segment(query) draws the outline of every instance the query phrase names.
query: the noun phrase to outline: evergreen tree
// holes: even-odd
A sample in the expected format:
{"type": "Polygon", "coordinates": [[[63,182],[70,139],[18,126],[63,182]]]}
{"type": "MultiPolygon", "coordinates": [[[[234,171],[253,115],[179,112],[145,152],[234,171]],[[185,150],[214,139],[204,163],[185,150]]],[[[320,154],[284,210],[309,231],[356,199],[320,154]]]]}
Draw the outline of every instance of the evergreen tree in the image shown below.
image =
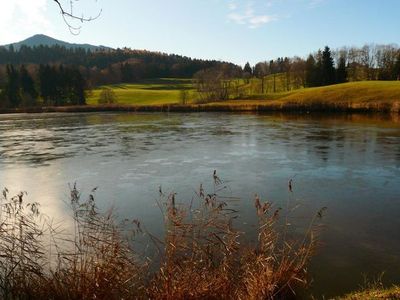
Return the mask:
{"type": "Polygon", "coordinates": [[[397,56],[396,65],[395,63],[394,72],[394,79],[396,80],[400,80],[400,51],[399,49],[397,56]]]}
{"type": "Polygon", "coordinates": [[[321,84],[323,85],[327,85],[334,84],[335,82],[335,73],[334,62],[331,53],[330,49],[327,45],[322,53],[321,76],[321,84]]]}
{"type": "Polygon", "coordinates": [[[57,68],[58,67],[53,67],[54,76],[55,80],[55,88],[53,101],[56,106],[65,105],[70,97],[70,93],[67,88],[69,80],[70,80],[68,70],[62,65],[61,65],[57,68]]]}
{"type": "Polygon", "coordinates": [[[85,93],[85,89],[86,83],[82,75],[79,70],[76,68],[70,71],[69,84],[71,88],[72,93],[69,100],[71,105],[84,105],[86,104],[85,93]]]}
{"type": "Polygon", "coordinates": [[[338,66],[336,72],[336,82],[338,83],[342,83],[347,82],[347,74],[346,61],[344,57],[342,55],[339,59],[338,66]]]}
{"type": "Polygon", "coordinates": [[[15,108],[19,106],[21,101],[20,89],[20,85],[19,74],[18,72],[13,65],[7,65],[6,70],[7,76],[7,80],[5,90],[5,94],[7,98],[10,107],[11,107],[15,108]]]}
{"type": "Polygon", "coordinates": [[[304,84],[308,87],[312,87],[317,86],[317,77],[316,79],[317,73],[317,68],[316,61],[313,55],[311,54],[310,54],[307,59],[306,62],[306,84],[304,84]]]}
{"type": "Polygon", "coordinates": [[[244,73],[248,73],[248,74],[252,75],[253,71],[251,67],[249,62],[247,62],[244,67],[243,71],[244,73]]]}
{"type": "Polygon", "coordinates": [[[134,80],[133,71],[132,66],[128,63],[121,64],[120,68],[121,70],[121,76],[122,82],[126,83],[133,82],[134,80]]]}
{"type": "Polygon", "coordinates": [[[15,50],[13,44],[10,44],[8,48],[8,52],[7,63],[11,64],[15,63],[17,59],[15,50]]]}
{"type": "Polygon", "coordinates": [[[83,105],[86,103],[85,94],[85,90],[86,82],[79,70],[76,68],[60,65],[59,67],[46,65],[39,68],[40,92],[45,105],[54,105],[58,106],[63,105],[83,105]]]}
{"type": "Polygon", "coordinates": [[[323,70],[323,66],[322,51],[319,49],[316,55],[316,60],[315,79],[315,86],[322,86],[323,84],[323,76],[322,72],[323,70]]]}
{"type": "Polygon", "coordinates": [[[51,88],[52,90],[52,84],[54,74],[52,74],[51,67],[48,65],[40,65],[39,70],[39,76],[40,94],[43,99],[43,101],[44,105],[48,105],[51,104],[52,93],[51,88]]]}
{"type": "Polygon", "coordinates": [[[38,94],[36,90],[34,81],[28,72],[24,65],[22,65],[20,69],[20,79],[21,95],[23,99],[24,105],[30,106],[35,104],[38,94]]]}

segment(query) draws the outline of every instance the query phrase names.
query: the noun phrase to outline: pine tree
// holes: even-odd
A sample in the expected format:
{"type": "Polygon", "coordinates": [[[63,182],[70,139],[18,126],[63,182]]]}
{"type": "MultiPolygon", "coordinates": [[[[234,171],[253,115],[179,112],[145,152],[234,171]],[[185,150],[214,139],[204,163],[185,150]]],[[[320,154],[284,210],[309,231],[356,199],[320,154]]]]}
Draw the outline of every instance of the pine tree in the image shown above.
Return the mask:
{"type": "Polygon", "coordinates": [[[21,101],[19,73],[18,72],[13,65],[7,65],[6,69],[7,77],[7,81],[5,89],[5,94],[8,100],[10,106],[14,108],[19,106],[21,101]]]}
{"type": "Polygon", "coordinates": [[[126,83],[133,82],[133,78],[134,78],[133,74],[133,70],[131,65],[128,63],[121,63],[120,67],[121,71],[121,76],[122,82],[126,83]]]}
{"type": "Polygon", "coordinates": [[[346,61],[344,57],[342,55],[339,59],[338,66],[336,72],[336,82],[338,83],[342,83],[347,82],[347,74],[346,61]]]}
{"type": "Polygon", "coordinates": [[[248,73],[248,74],[252,75],[253,71],[251,67],[249,62],[247,62],[244,67],[243,71],[245,72],[243,73],[248,73]]]}
{"type": "Polygon", "coordinates": [[[21,95],[23,99],[24,105],[30,106],[34,105],[38,96],[38,94],[36,90],[34,81],[28,72],[24,65],[23,64],[20,68],[20,79],[21,95]]]}
{"type": "Polygon", "coordinates": [[[48,105],[51,104],[52,96],[53,80],[54,80],[51,68],[49,65],[40,65],[39,70],[39,76],[40,94],[43,99],[44,105],[48,105]]]}
{"type": "Polygon", "coordinates": [[[327,85],[334,84],[335,82],[335,73],[334,62],[331,53],[330,49],[327,45],[322,53],[322,58],[321,73],[322,77],[321,78],[321,84],[323,85],[327,85]]]}
{"type": "Polygon", "coordinates": [[[395,63],[394,72],[394,79],[396,80],[400,80],[400,51],[399,49],[397,56],[396,65],[395,63]]]}
{"type": "Polygon", "coordinates": [[[82,75],[79,70],[76,68],[71,70],[70,82],[68,83],[71,85],[72,89],[73,92],[70,100],[72,105],[84,105],[86,104],[85,93],[85,89],[86,83],[82,75]]]}
{"type": "Polygon", "coordinates": [[[316,79],[317,74],[317,70],[316,61],[313,55],[311,54],[310,54],[307,59],[306,62],[306,86],[308,87],[312,87],[317,86],[317,77],[316,79]]]}

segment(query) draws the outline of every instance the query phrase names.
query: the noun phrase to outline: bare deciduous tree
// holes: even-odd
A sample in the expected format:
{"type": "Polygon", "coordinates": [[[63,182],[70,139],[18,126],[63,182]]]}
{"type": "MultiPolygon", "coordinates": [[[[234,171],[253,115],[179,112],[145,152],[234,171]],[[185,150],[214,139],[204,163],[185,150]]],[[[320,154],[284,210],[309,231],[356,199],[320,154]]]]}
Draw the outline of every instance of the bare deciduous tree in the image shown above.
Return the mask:
{"type": "Polygon", "coordinates": [[[265,78],[268,73],[268,65],[266,61],[265,62],[261,62],[255,65],[254,70],[254,74],[257,78],[261,79],[261,94],[264,94],[265,88],[265,78]]]}

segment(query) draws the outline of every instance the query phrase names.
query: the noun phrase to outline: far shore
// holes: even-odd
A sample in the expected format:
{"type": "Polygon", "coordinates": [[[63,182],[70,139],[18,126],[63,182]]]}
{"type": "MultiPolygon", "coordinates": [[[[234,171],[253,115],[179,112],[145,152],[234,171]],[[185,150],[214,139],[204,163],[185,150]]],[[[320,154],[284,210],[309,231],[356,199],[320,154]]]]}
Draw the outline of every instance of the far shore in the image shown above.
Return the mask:
{"type": "Polygon", "coordinates": [[[63,112],[69,113],[84,112],[211,112],[251,112],[262,113],[275,112],[308,113],[316,112],[321,113],[383,113],[400,114],[400,81],[365,81],[363,82],[354,82],[334,85],[314,88],[307,88],[273,94],[249,95],[244,99],[212,101],[205,103],[199,103],[192,99],[186,104],[179,104],[179,95],[175,95],[176,99],[164,90],[155,94],[153,90],[149,91],[134,85],[128,85],[123,88],[119,85],[108,87],[114,91],[117,103],[111,104],[97,104],[97,99],[100,89],[94,90],[87,100],[87,105],[75,106],[40,106],[21,108],[0,108],[0,113],[30,113],[63,112]]]}
{"type": "Polygon", "coordinates": [[[337,112],[344,113],[391,113],[400,114],[400,101],[360,102],[355,103],[351,102],[331,102],[319,101],[305,102],[270,100],[232,100],[230,101],[223,101],[204,104],[190,104],[184,105],[174,104],[152,105],[138,105],[116,104],[94,105],[72,106],[55,106],[16,108],[0,108],[0,114],[21,113],[51,113],[55,112],[64,113],[93,112],[256,112],[260,113],[275,112],[306,113],[316,112],[321,113],[333,113],[337,112]]]}

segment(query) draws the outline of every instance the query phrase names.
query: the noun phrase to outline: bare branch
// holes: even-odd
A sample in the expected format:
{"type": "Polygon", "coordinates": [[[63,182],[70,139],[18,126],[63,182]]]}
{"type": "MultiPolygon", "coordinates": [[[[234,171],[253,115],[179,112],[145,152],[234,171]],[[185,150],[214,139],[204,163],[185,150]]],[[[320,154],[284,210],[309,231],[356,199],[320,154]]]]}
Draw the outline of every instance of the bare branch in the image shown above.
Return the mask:
{"type": "MultiPolygon", "coordinates": [[[[61,14],[65,23],[72,34],[76,35],[80,34],[81,26],[74,26],[71,22],[71,21],[76,20],[80,21],[81,23],[85,22],[89,22],[95,20],[100,17],[100,16],[102,12],[101,8],[100,10],[96,16],[91,16],[87,17],[83,15],[79,16],[73,12],[73,0],[70,0],[70,9],[66,10],[59,0],[52,0],[58,5],[61,14]]],[[[74,0],[77,1],[79,0],[74,0]]]]}

